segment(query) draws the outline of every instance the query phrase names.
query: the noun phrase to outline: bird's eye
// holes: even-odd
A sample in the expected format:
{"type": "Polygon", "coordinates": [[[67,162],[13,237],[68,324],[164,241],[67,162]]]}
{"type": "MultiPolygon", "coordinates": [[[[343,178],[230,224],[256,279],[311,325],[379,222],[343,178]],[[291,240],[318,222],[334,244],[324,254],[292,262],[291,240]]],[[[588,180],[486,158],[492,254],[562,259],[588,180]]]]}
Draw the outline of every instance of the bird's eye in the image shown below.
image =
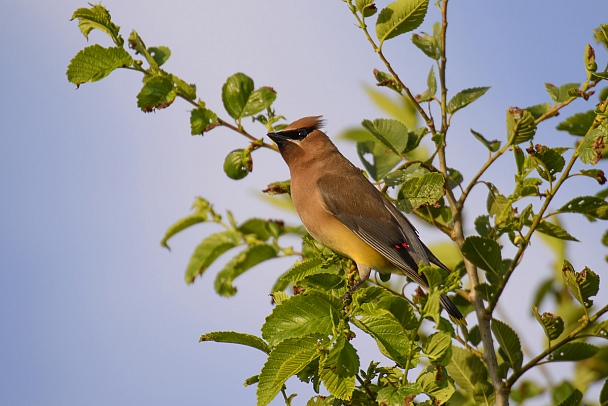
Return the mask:
{"type": "Polygon", "coordinates": [[[299,129],[298,132],[298,139],[304,139],[308,135],[308,131],[305,129],[299,129]]]}

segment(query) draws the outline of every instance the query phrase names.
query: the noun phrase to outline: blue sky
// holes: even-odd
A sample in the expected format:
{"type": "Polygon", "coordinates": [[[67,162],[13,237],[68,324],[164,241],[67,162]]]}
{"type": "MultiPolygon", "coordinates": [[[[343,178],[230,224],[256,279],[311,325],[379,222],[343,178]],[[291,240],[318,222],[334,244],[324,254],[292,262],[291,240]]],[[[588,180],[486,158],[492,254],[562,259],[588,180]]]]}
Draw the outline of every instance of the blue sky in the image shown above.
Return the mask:
{"type": "MultiPolygon", "coordinates": [[[[227,151],[247,145],[239,136],[221,128],[201,137],[189,136],[188,105],[178,101],[169,109],[146,115],[137,109],[135,97],[141,84],[138,73],[119,70],[103,81],[76,88],[67,82],[64,72],[71,57],[87,43],[70,17],[86,1],[23,1],[6,3],[0,16],[0,43],[3,54],[0,79],[3,92],[0,158],[1,211],[0,255],[0,403],[8,405],[254,404],[255,387],[242,387],[243,381],[260,370],[265,357],[249,348],[197,342],[202,332],[234,330],[257,334],[271,307],[267,294],[276,277],[292,263],[287,259],[257,268],[237,280],[238,296],[228,300],[214,294],[212,283],[218,264],[192,286],[184,284],[182,275],[193,247],[205,236],[218,229],[203,224],[171,240],[171,253],[158,244],[168,226],[187,213],[196,195],[209,199],[220,213],[229,208],[240,221],[252,216],[298,219],[263,204],[260,191],[270,182],[289,178],[287,168],[277,154],[261,150],[254,155],[254,173],[238,183],[223,176],[222,163],[227,151]]],[[[324,114],[330,137],[367,119],[386,116],[367,99],[363,84],[373,84],[372,69],[381,66],[341,0],[248,2],[106,0],[105,4],[125,38],[135,28],[148,46],[167,45],[173,53],[165,68],[198,86],[198,94],[216,112],[222,112],[220,89],[227,76],[241,70],[253,78],[257,86],[270,85],[278,91],[276,110],[291,120],[308,115],[324,114]]],[[[491,138],[504,139],[505,110],[511,106],[526,106],[549,101],[543,82],[559,84],[582,81],[584,45],[592,40],[592,28],[608,22],[606,1],[586,1],[584,8],[571,1],[535,2],[452,1],[450,5],[448,89],[452,92],[475,86],[493,86],[484,97],[454,118],[448,160],[469,178],[486,157],[483,147],[470,137],[469,127],[491,138]]],[[[531,296],[520,289],[550,275],[551,259],[540,241],[536,241],[499,308],[513,320],[524,320],[529,314],[531,296]]],[[[605,248],[597,242],[606,225],[572,217],[563,219],[582,243],[570,246],[571,260],[578,270],[587,264],[606,280],[605,248]]],[[[422,92],[430,63],[404,36],[386,44],[386,52],[408,83],[421,85],[415,91],[422,92]]],[[[571,140],[554,130],[557,120],[542,126],[537,141],[552,146],[570,144],[571,140]]],[[[491,174],[499,185],[511,185],[512,177],[499,175],[513,165],[508,157],[491,174]]],[[[522,321],[517,327],[536,329],[526,339],[533,349],[541,344],[539,327],[522,321]]],[[[353,144],[337,143],[347,156],[359,165],[353,144]]],[[[373,344],[362,339],[366,361],[378,355],[373,344]]],[[[294,383],[289,389],[302,393],[295,404],[304,404],[310,392],[294,383]]],[[[589,181],[581,183],[582,194],[594,194],[598,186],[589,181]]],[[[89,41],[110,45],[103,35],[94,31],[89,41]]],[[[590,109],[595,102],[579,103],[567,113],[590,109]]],[[[481,188],[472,196],[483,206],[486,192],[481,188]]],[[[606,53],[596,45],[600,67],[606,63],[606,53]]],[[[433,12],[421,29],[428,30],[438,13],[433,12]]],[[[422,236],[441,237],[420,225],[422,236]]],[[[252,126],[249,131],[262,137],[264,128],[252,126]]]]}

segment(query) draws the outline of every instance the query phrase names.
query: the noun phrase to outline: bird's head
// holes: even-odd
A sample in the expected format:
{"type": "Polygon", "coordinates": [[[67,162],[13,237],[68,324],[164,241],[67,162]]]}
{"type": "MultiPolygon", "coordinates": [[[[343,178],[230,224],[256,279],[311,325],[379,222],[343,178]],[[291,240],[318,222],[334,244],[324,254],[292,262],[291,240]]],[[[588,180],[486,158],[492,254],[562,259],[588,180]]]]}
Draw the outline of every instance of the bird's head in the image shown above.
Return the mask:
{"type": "Polygon", "coordinates": [[[302,118],[293,122],[280,131],[267,134],[277,145],[281,151],[286,148],[291,144],[298,145],[316,130],[319,130],[324,125],[324,121],[320,118],[323,116],[311,116],[302,118]]]}

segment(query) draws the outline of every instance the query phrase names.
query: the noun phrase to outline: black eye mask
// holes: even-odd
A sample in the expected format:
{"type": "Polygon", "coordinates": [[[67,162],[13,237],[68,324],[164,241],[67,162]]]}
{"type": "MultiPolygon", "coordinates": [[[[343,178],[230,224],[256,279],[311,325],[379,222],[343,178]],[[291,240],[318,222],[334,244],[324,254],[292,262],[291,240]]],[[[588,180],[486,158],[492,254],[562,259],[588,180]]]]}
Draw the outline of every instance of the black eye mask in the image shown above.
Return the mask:
{"type": "Polygon", "coordinates": [[[308,128],[301,128],[290,130],[285,130],[274,133],[267,133],[272,138],[276,137],[285,139],[294,140],[300,141],[306,138],[311,132],[315,130],[315,127],[308,128]]]}

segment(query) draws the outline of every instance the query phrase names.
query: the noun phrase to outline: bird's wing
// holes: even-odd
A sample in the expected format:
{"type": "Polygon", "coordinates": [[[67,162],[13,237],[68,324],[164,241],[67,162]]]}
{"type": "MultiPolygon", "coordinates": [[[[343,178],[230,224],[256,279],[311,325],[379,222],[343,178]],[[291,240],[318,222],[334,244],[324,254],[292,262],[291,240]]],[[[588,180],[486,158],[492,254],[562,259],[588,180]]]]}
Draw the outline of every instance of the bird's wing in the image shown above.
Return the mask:
{"type": "Polygon", "coordinates": [[[332,175],[321,176],[318,182],[318,188],[326,210],[360,238],[380,253],[395,266],[403,271],[417,283],[424,287],[429,287],[426,278],[417,272],[419,262],[429,263],[428,250],[420,240],[414,228],[396,208],[370,183],[365,179],[359,182],[346,178],[341,182],[336,182],[332,175]]]}

